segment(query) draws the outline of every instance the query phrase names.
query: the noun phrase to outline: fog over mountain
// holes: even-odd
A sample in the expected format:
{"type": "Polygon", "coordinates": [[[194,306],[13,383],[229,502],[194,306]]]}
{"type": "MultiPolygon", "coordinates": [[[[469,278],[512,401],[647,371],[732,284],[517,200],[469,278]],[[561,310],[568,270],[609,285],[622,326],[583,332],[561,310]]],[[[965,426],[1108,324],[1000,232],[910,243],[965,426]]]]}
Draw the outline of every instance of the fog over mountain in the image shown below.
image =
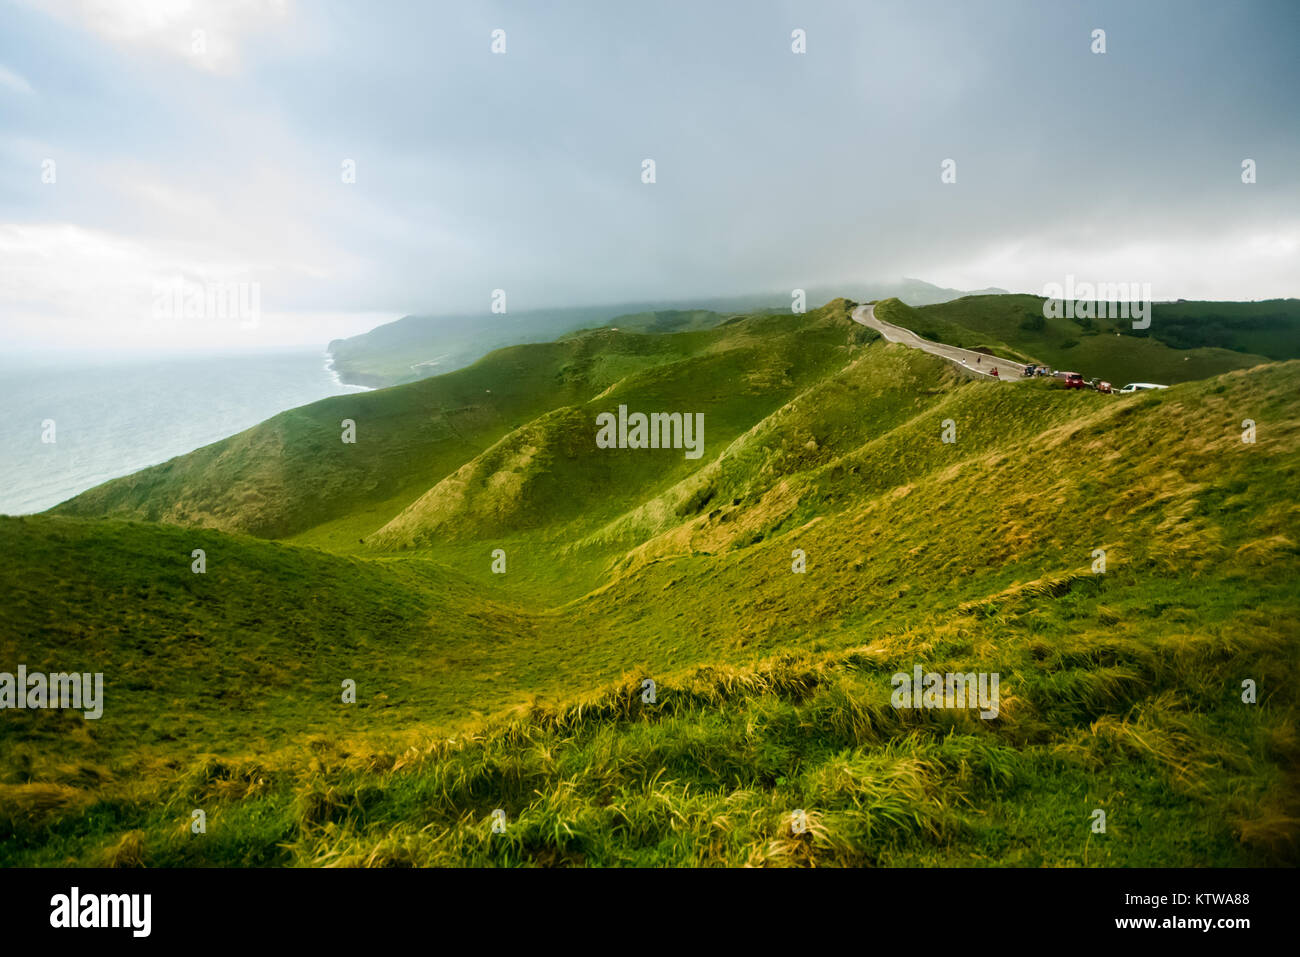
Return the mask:
{"type": "Polygon", "coordinates": [[[54,0],[5,3],[0,75],[0,343],[25,348],[259,347],[290,343],[324,344],[409,314],[486,314],[493,290],[506,290],[512,312],[630,302],[685,302],[800,288],[854,292],[853,285],[913,275],[947,288],[1035,292],[1072,274],[1091,281],[1150,282],[1156,298],[1247,299],[1300,295],[1300,132],[1294,113],[1300,7],[1280,0],[1235,7],[1196,2],[944,6],[921,2],[599,4],[386,4],[384,14],[342,0],[107,4],[54,0]],[[258,283],[261,317],[256,326],[155,316],[157,283],[258,283]],[[1243,161],[1255,162],[1256,182],[1242,183],[1243,161]],[[654,183],[643,182],[644,161],[654,160],[654,183]]]}

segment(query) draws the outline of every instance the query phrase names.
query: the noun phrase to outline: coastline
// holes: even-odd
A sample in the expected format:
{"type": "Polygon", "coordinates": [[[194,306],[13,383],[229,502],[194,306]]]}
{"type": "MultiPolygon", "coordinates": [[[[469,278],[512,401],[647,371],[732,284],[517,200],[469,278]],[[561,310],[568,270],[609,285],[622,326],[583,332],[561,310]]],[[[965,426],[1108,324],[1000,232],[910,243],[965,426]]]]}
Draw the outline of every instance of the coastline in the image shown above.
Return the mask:
{"type": "MultiPolygon", "coordinates": [[[[325,359],[324,368],[334,383],[340,387],[351,388],[366,391],[374,391],[379,386],[351,380],[352,378],[344,378],[345,373],[340,373],[335,367],[335,359],[332,353],[327,349],[323,354],[325,359]]],[[[359,378],[364,378],[362,374],[359,378]]]]}
{"type": "Polygon", "coordinates": [[[298,349],[247,355],[141,357],[132,361],[91,363],[76,355],[66,363],[44,362],[28,368],[11,361],[0,379],[0,390],[8,415],[0,424],[0,514],[20,515],[41,513],[102,484],[160,464],[243,431],[288,410],[336,396],[369,391],[369,386],[341,382],[321,361],[317,348],[298,349]],[[44,443],[30,425],[48,420],[57,423],[56,441],[44,443]]]}

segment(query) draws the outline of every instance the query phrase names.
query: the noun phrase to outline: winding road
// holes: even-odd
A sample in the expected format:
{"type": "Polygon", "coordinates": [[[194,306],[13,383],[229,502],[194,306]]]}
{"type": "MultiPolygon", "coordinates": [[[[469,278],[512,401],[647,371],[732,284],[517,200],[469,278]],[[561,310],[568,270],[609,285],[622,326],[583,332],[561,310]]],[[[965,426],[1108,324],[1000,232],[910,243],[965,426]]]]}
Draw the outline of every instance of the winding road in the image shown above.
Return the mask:
{"type": "Polygon", "coordinates": [[[853,321],[878,331],[887,341],[900,343],[949,360],[987,378],[994,378],[988,371],[994,367],[999,371],[997,378],[1003,381],[1018,381],[1024,378],[1022,374],[1025,363],[1018,361],[992,356],[983,353],[930,341],[922,338],[910,330],[882,320],[874,315],[874,307],[867,303],[855,308],[852,314],[853,321]]]}

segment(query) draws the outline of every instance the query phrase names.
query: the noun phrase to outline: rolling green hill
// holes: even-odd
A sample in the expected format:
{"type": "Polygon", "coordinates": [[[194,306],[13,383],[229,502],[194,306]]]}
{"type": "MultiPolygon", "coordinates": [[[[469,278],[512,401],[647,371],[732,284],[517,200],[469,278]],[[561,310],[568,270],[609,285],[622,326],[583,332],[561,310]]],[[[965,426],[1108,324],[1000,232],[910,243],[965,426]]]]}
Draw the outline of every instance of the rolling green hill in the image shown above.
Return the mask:
{"type": "MultiPolygon", "coordinates": [[[[848,319],[852,304],[840,299],[805,316],[755,316],[692,332],[647,336],[609,330],[500,351],[455,374],[297,409],[222,443],[86,493],[48,515],[0,521],[0,588],[16,598],[0,629],[0,661],[105,671],[107,705],[98,723],[58,712],[7,714],[0,763],[0,864],[1049,865],[1259,865],[1297,862],[1300,744],[1293,666],[1300,648],[1294,580],[1300,569],[1300,362],[1264,363],[1131,398],[962,378],[946,361],[884,341],[848,319]],[[621,404],[645,411],[705,412],[705,455],[692,461],[678,449],[596,449],[594,417],[621,404]],[[893,708],[890,676],[924,670],[1000,674],[999,715],[893,708]],[[339,442],[338,419],[351,415],[359,428],[355,447],[339,442]],[[189,833],[191,809],[207,811],[208,834],[189,833]],[[357,680],[357,705],[340,703],[339,682],[357,680]],[[190,572],[191,549],[207,550],[208,574],[190,572]],[[1107,833],[1091,833],[1094,809],[1108,815],[1107,833]],[[807,812],[807,832],[791,833],[794,810],[807,812]],[[505,551],[507,572],[493,574],[493,550],[505,551]],[[1257,703],[1242,702],[1244,680],[1258,686],[1257,703]],[[491,832],[495,809],[509,821],[505,834],[491,832]],[[1243,419],[1256,423],[1256,442],[1243,442],[1243,419]]],[[[1034,354],[1003,306],[986,314],[918,312],[952,334],[1034,354]]],[[[1177,353],[1166,344],[1110,335],[1104,360],[1121,364],[1132,346],[1177,353]]],[[[903,305],[882,303],[888,318],[925,333],[903,305]]]]}
{"type": "MultiPolygon", "coordinates": [[[[609,326],[625,331],[667,333],[709,328],[737,314],[788,313],[792,296],[788,290],[761,294],[717,298],[685,304],[662,301],[573,308],[431,316],[409,315],[359,335],[332,341],[328,347],[334,370],[344,382],[375,387],[388,387],[454,371],[499,348],[524,343],[544,342],[577,331],[609,326]]],[[[894,296],[914,305],[942,302],[968,294],[910,278],[892,282],[851,283],[839,289],[805,289],[807,302],[820,302],[847,293],[865,301],[894,296]]]]}
{"type": "Polygon", "coordinates": [[[677,360],[708,347],[703,333],[669,338],[605,332],[552,343],[505,348],[465,369],[397,389],[335,397],[285,412],[247,431],[161,465],[98,487],[55,508],[56,514],[101,515],[201,525],[271,537],[294,535],[341,514],[353,514],[394,501],[403,505],[457,466],[525,423],[559,405],[586,399],[636,369],[677,360]],[[356,444],[342,442],[344,418],[356,422],[356,444]]]}
{"type": "MultiPolygon", "coordinates": [[[[111,517],[193,524],[275,538],[299,536],[326,524],[325,541],[338,547],[358,541],[479,454],[500,455],[504,447],[526,443],[537,429],[555,428],[537,421],[563,409],[637,407],[707,412],[710,445],[729,441],[841,359],[857,334],[847,318],[842,305],[801,316],[756,316],[707,330],[665,335],[647,335],[603,329],[553,342],[500,349],[466,369],[390,390],[329,398],[282,414],[231,438],[91,490],[53,509],[58,515],[111,517]],[[356,422],[356,444],[342,442],[344,419],[356,422]]],[[[665,452],[679,473],[699,465],[665,452]]]]}
{"type": "Polygon", "coordinates": [[[328,348],[334,370],[344,382],[375,387],[388,387],[458,370],[494,350],[520,344],[546,342],[581,330],[611,325],[630,332],[650,334],[708,329],[727,317],[711,310],[638,310],[628,305],[556,310],[542,310],[500,315],[486,314],[435,317],[407,316],[360,335],[331,342],[328,348]]]}
{"type": "Polygon", "coordinates": [[[526,635],[530,626],[520,610],[485,598],[464,577],[426,562],[369,562],[199,528],[38,516],[0,519],[0,545],[11,557],[0,570],[6,601],[6,622],[0,633],[0,660],[25,662],[31,670],[105,671],[109,700],[103,720],[85,722],[58,712],[8,712],[0,734],[7,758],[33,771],[69,761],[99,762],[132,747],[135,756],[188,754],[225,748],[276,747],[294,739],[304,726],[335,734],[430,720],[458,720],[469,697],[485,711],[512,702],[492,692],[493,654],[504,630],[526,635]],[[360,684],[357,709],[331,708],[346,677],[360,684]],[[205,551],[206,573],[191,571],[193,550],[205,551]]]}
{"type": "Polygon", "coordinates": [[[1300,299],[1284,299],[1252,302],[1214,302],[1180,301],[1173,303],[1158,303],[1153,306],[1153,322],[1150,330],[1129,330],[1135,337],[1152,336],[1175,348],[1184,349],[1210,347],[1260,355],[1277,360],[1300,358],[1300,299]]]}
{"type": "Polygon", "coordinates": [[[929,339],[968,348],[985,348],[1105,379],[1118,386],[1135,381],[1169,384],[1194,380],[1276,359],[1300,359],[1300,300],[1276,300],[1264,303],[1154,303],[1149,330],[1133,330],[1130,320],[1049,318],[1043,316],[1043,299],[1034,295],[973,296],[913,309],[893,299],[876,307],[880,318],[908,328],[929,339]]]}

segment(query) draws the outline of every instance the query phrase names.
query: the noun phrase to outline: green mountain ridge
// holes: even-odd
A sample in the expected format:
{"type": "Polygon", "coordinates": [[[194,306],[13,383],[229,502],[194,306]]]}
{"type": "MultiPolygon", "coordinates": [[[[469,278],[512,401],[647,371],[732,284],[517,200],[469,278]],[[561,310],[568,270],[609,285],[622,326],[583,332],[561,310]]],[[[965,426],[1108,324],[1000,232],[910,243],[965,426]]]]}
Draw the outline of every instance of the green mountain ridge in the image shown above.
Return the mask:
{"type": "MultiPolygon", "coordinates": [[[[357,336],[331,341],[328,348],[334,370],[344,382],[372,387],[388,387],[454,371],[475,361],[492,351],[509,345],[543,342],[600,327],[616,327],[623,331],[659,334],[711,328],[739,314],[789,313],[791,292],[782,291],[763,294],[712,298],[688,303],[663,301],[568,308],[430,316],[411,314],[357,336]]],[[[824,301],[845,293],[861,300],[896,296],[913,305],[941,302],[971,293],[943,288],[915,278],[896,281],[842,284],[838,290],[813,288],[805,290],[807,302],[824,301]]],[[[988,289],[983,293],[1000,293],[1004,290],[988,289]]]]}

